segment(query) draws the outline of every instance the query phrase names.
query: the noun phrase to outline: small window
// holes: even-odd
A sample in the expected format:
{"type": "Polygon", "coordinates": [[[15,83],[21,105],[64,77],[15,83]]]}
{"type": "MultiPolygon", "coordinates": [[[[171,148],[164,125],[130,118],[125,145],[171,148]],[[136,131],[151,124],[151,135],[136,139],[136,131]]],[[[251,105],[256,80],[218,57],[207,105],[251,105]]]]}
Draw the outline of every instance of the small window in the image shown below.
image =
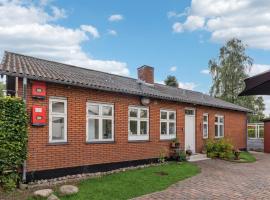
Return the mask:
{"type": "Polygon", "coordinates": [[[195,115],[195,110],[193,109],[185,109],[185,115],[195,115]]]}
{"type": "Polygon", "coordinates": [[[172,139],[176,137],[176,112],[174,111],[165,110],[161,110],[160,113],[160,139],[172,139]]]}
{"type": "Polygon", "coordinates": [[[215,137],[217,138],[224,137],[224,116],[218,115],[216,115],[215,118],[215,137]]]}
{"type": "Polygon", "coordinates": [[[63,142],[67,142],[67,101],[66,99],[50,98],[49,103],[49,142],[52,143],[63,142]]]}
{"type": "Polygon", "coordinates": [[[206,113],[204,114],[203,115],[203,138],[208,138],[208,114],[206,113]]]}
{"type": "Polygon", "coordinates": [[[114,130],[113,125],[114,127],[113,109],[114,109],[113,105],[102,104],[94,103],[87,103],[87,135],[86,139],[88,142],[105,141],[113,141],[114,137],[114,130]]]}
{"type": "Polygon", "coordinates": [[[131,140],[149,140],[149,112],[148,108],[140,107],[135,107],[131,106],[130,108],[129,106],[129,134],[128,139],[131,140]]]}

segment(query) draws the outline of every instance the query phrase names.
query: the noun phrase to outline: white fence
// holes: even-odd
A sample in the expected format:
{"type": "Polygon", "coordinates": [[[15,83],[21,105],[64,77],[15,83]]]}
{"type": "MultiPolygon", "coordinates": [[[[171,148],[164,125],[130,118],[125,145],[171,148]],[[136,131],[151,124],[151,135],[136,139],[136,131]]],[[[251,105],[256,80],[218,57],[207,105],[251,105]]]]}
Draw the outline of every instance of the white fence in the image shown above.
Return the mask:
{"type": "Polygon", "coordinates": [[[262,123],[248,123],[248,138],[251,139],[263,139],[264,137],[264,124],[262,123]]]}

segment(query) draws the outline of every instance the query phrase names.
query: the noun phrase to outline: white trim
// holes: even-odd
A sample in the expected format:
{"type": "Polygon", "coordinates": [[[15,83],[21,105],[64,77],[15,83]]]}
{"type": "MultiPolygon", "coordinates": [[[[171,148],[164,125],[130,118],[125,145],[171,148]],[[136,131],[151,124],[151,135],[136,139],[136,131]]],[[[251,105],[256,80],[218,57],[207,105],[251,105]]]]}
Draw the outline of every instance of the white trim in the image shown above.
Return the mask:
{"type": "Polygon", "coordinates": [[[161,109],[160,112],[160,139],[163,140],[174,139],[176,138],[176,111],[174,110],[161,109]],[[161,123],[166,123],[166,128],[167,128],[165,136],[164,134],[161,134],[161,123]],[[174,123],[174,131],[175,133],[173,134],[169,134],[169,125],[170,123],[174,123]],[[162,112],[166,112],[167,118],[168,119],[163,119],[161,118],[161,114],[162,112]],[[169,119],[169,115],[170,113],[174,113],[174,119],[169,119]]]}
{"type": "Polygon", "coordinates": [[[129,141],[140,140],[149,140],[149,109],[148,107],[136,106],[129,106],[128,111],[128,139],[129,141]],[[136,121],[137,123],[137,134],[131,134],[130,127],[130,121],[136,121]],[[146,122],[147,124],[147,134],[145,135],[140,134],[140,122],[146,122]],[[137,117],[130,117],[130,110],[132,109],[136,109],[137,111],[137,117]],[[141,110],[146,110],[147,112],[147,117],[145,118],[141,118],[140,115],[141,110]]]}
{"type": "Polygon", "coordinates": [[[208,113],[204,113],[203,116],[203,128],[202,126],[203,132],[202,130],[203,134],[203,139],[207,139],[209,134],[209,117],[208,113]],[[207,136],[204,135],[204,125],[207,125],[207,136]],[[207,121],[205,123],[204,119],[205,115],[207,117],[207,121]]]}
{"type": "Polygon", "coordinates": [[[113,104],[109,104],[94,102],[87,102],[86,107],[86,142],[95,142],[110,141],[114,141],[114,106],[113,104]],[[88,120],[90,119],[98,119],[99,127],[99,139],[91,139],[90,141],[88,134],[88,120]],[[107,119],[112,121],[112,138],[107,139],[103,139],[103,119],[107,119]],[[98,106],[99,110],[99,114],[97,115],[88,115],[88,107],[92,105],[98,106]],[[112,116],[106,116],[102,115],[102,108],[103,106],[107,106],[112,108],[112,116]]]}
{"type": "Polygon", "coordinates": [[[223,138],[225,133],[224,132],[224,116],[222,115],[217,115],[216,113],[215,118],[215,138],[223,138]],[[216,124],[218,128],[218,136],[216,136],[216,124]],[[220,126],[222,126],[222,131],[223,129],[222,133],[223,131],[223,135],[221,135],[220,126]],[[216,122],[216,116],[218,118],[218,122],[216,122]],[[223,122],[220,122],[221,117],[223,120],[223,122]]]}
{"type": "Polygon", "coordinates": [[[51,98],[50,96],[49,101],[49,143],[56,143],[67,142],[67,100],[65,99],[55,98],[51,98]],[[60,117],[64,118],[64,139],[60,140],[53,140],[52,137],[52,118],[54,117],[60,117]],[[64,104],[64,113],[62,113],[52,112],[52,102],[63,102],[64,104]]]}

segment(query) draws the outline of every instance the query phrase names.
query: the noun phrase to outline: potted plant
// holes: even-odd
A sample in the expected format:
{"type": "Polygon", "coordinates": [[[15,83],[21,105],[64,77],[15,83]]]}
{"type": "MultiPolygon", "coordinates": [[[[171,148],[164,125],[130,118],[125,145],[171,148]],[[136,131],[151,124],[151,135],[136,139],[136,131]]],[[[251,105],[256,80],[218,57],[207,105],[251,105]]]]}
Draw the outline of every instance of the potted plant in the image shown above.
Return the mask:
{"type": "Polygon", "coordinates": [[[236,160],[240,160],[240,153],[241,153],[239,149],[234,149],[233,152],[235,161],[236,160]]]}
{"type": "Polygon", "coordinates": [[[180,144],[177,137],[173,139],[171,145],[172,148],[177,148],[181,145],[180,144]]]}

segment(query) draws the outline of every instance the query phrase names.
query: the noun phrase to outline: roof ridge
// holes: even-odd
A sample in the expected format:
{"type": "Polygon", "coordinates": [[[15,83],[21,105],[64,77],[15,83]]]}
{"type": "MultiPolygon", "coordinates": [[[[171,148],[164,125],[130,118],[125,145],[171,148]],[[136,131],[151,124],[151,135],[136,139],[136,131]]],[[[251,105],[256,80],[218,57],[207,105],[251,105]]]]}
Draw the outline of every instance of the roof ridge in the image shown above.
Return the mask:
{"type": "Polygon", "coordinates": [[[70,64],[63,63],[51,60],[48,60],[43,58],[31,56],[27,55],[14,52],[6,51],[4,53],[4,58],[3,56],[2,62],[4,61],[6,56],[5,55],[9,53],[10,54],[14,54],[20,56],[29,57],[27,58],[35,59],[47,62],[50,62],[62,65],[65,65],[70,67],[77,68],[89,71],[93,71],[95,72],[102,73],[106,74],[120,77],[129,79],[136,80],[134,81],[138,80],[138,79],[122,75],[116,74],[111,73],[97,70],[86,68],[70,64]]]}

